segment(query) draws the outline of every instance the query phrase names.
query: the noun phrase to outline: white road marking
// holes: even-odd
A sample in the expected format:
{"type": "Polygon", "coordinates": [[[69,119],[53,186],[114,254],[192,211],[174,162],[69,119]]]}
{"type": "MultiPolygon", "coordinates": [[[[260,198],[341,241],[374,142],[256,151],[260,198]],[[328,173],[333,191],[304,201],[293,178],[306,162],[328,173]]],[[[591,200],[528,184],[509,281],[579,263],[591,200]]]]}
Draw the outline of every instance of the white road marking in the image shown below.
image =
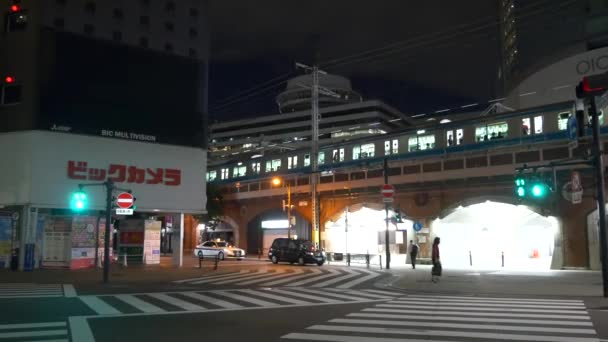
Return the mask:
{"type": "Polygon", "coordinates": [[[375,272],[358,279],[356,279],[341,285],[337,286],[339,288],[351,288],[361,283],[368,281],[377,277],[381,275],[380,274],[375,272]]]}
{"type": "Polygon", "coordinates": [[[386,291],[380,290],[370,289],[366,289],[362,291],[369,292],[383,294],[394,297],[403,296],[403,294],[402,293],[386,291]]]}
{"type": "Polygon", "coordinates": [[[163,309],[145,301],[133,295],[122,294],[120,295],[115,295],[116,298],[130,305],[143,312],[149,313],[156,312],[163,312],[167,311],[163,309]]]}
{"type": "MultiPolygon", "coordinates": [[[[327,335],[321,334],[299,333],[291,333],[280,337],[286,339],[293,339],[311,341],[320,341],[343,342],[406,342],[401,338],[382,338],[366,336],[365,337],[355,336],[349,336],[327,335]]],[[[424,338],[426,339],[408,339],[407,342],[451,342],[446,340],[431,340],[424,338]]]]}
{"type": "Polygon", "coordinates": [[[212,284],[217,285],[221,285],[233,283],[238,283],[244,280],[258,279],[263,278],[267,278],[270,276],[285,272],[284,270],[278,270],[274,273],[267,273],[265,272],[261,274],[255,274],[238,277],[228,280],[224,280],[216,282],[212,282],[212,284]]]}
{"type": "Polygon", "coordinates": [[[12,324],[8,324],[0,325],[0,330],[15,329],[41,328],[61,327],[65,327],[67,326],[66,322],[46,322],[42,323],[32,323],[12,324]]]}
{"type": "Polygon", "coordinates": [[[187,283],[193,281],[208,279],[213,278],[222,277],[228,275],[233,275],[239,273],[249,273],[249,271],[247,270],[242,270],[239,272],[231,272],[219,274],[218,275],[206,276],[194,278],[185,279],[181,280],[173,281],[173,283],[187,283]]]}
{"type": "Polygon", "coordinates": [[[244,296],[228,291],[220,290],[216,290],[218,291],[210,291],[219,294],[223,296],[227,297],[241,301],[251,303],[256,305],[269,307],[270,306],[279,306],[279,304],[273,303],[270,302],[244,296]]]}
{"type": "Polygon", "coordinates": [[[283,294],[304,298],[311,300],[320,301],[326,303],[338,303],[341,302],[335,299],[327,298],[316,295],[312,295],[300,293],[299,292],[289,291],[277,289],[270,290],[274,293],[278,293],[283,294]]]}
{"type": "Polygon", "coordinates": [[[34,337],[43,337],[48,336],[67,335],[68,333],[67,329],[59,329],[55,330],[44,330],[26,331],[10,332],[6,332],[0,333],[0,338],[11,338],[34,337]]]}
{"type": "Polygon", "coordinates": [[[362,274],[357,272],[356,272],[351,271],[346,273],[351,273],[339,277],[324,281],[325,282],[316,283],[311,286],[316,287],[324,287],[343,281],[351,278],[358,277],[362,276],[362,274]]]}
{"type": "Polygon", "coordinates": [[[87,321],[87,318],[83,317],[70,317],[69,319],[71,335],[71,341],[76,342],[95,342],[93,334],[87,321]]]}
{"type": "Polygon", "coordinates": [[[262,270],[258,272],[250,272],[246,274],[240,273],[229,275],[211,279],[207,279],[203,280],[190,282],[190,284],[194,284],[213,283],[217,281],[233,279],[237,278],[246,277],[251,275],[255,275],[269,272],[266,270],[262,270]]]}
{"type": "Polygon", "coordinates": [[[103,315],[107,315],[120,314],[121,312],[117,310],[97,296],[81,296],[77,297],[90,308],[98,314],[103,315]]]}
{"type": "MultiPolygon", "coordinates": [[[[581,310],[579,311],[570,310],[538,309],[514,308],[504,308],[496,309],[488,308],[480,307],[482,308],[471,307],[464,305],[456,307],[446,306],[433,306],[434,310],[472,311],[489,311],[512,312],[541,313],[565,314],[578,315],[586,315],[586,312],[581,310]]],[[[395,308],[401,309],[403,308],[407,308],[411,310],[415,310],[421,307],[418,305],[390,304],[379,304],[378,307],[395,308]]]]}
{"type": "Polygon", "coordinates": [[[77,295],[77,293],[73,285],[69,284],[63,284],[63,288],[64,296],[67,297],[76,297],[77,295]]]}
{"type": "Polygon", "coordinates": [[[485,297],[463,296],[453,296],[417,295],[406,295],[409,297],[429,298],[448,299],[464,299],[473,301],[478,300],[486,301],[487,300],[491,300],[495,301],[499,300],[503,300],[507,301],[512,300],[520,301],[537,302],[548,302],[571,303],[583,303],[583,300],[566,300],[548,299],[526,298],[514,298],[492,297],[485,297]]]}
{"type": "MultiPolygon", "coordinates": [[[[261,284],[260,286],[263,286],[268,287],[277,285],[287,283],[294,280],[298,280],[303,278],[307,278],[310,279],[310,274],[303,274],[305,275],[300,275],[291,277],[286,279],[277,280],[261,284]]],[[[323,272],[317,269],[310,269],[310,273],[317,274],[322,274],[323,272]]]]}
{"type": "Polygon", "coordinates": [[[376,299],[393,299],[393,298],[389,296],[371,293],[365,292],[366,291],[351,290],[347,290],[335,288],[324,288],[325,291],[341,293],[349,294],[353,294],[359,296],[376,299]]]}
{"type": "Polygon", "coordinates": [[[180,299],[175,297],[173,297],[163,293],[151,293],[147,295],[152,297],[164,302],[178,307],[183,309],[187,311],[201,311],[206,310],[206,308],[180,299]]]}
{"type": "Polygon", "coordinates": [[[370,299],[351,296],[335,293],[329,292],[319,289],[318,290],[309,288],[296,288],[296,290],[301,291],[303,291],[313,293],[324,296],[331,297],[339,298],[341,299],[353,301],[370,300],[370,299]]]}
{"type": "MultiPolygon", "coordinates": [[[[425,309],[416,309],[416,314],[439,315],[447,316],[446,315],[462,316],[466,315],[471,316],[494,317],[511,317],[553,319],[562,319],[567,318],[571,320],[588,320],[590,316],[584,315],[562,315],[540,314],[509,313],[483,312],[452,311],[431,310],[425,309]]],[[[362,311],[386,313],[394,313],[411,314],[413,310],[409,309],[405,310],[399,309],[368,308],[362,310],[362,311]]]]}
{"type": "Polygon", "coordinates": [[[408,299],[404,300],[399,300],[391,302],[395,304],[426,305],[458,306],[482,307],[505,308],[533,308],[542,309],[562,309],[567,310],[578,311],[585,310],[585,307],[575,307],[559,305],[554,305],[534,304],[530,305],[524,304],[498,303],[493,303],[471,302],[468,303],[464,302],[456,302],[458,303],[441,301],[411,300],[408,299]]]}
{"type": "Polygon", "coordinates": [[[239,283],[239,285],[249,285],[257,283],[265,282],[269,280],[273,280],[294,277],[296,275],[301,274],[305,271],[299,269],[295,269],[292,273],[282,274],[277,275],[269,276],[265,278],[261,279],[250,280],[239,283]]]}
{"type": "Polygon", "coordinates": [[[238,291],[240,292],[247,293],[249,294],[267,298],[292,304],[310,304],[310,302],[308,302],[300,300],[282,296],[279,296],[275,294],[266,292],[247,289],[243,290],[238,291]]]}
{"type": "Polygon", "coordinates": [[[288,284],[287,286],[299,286],[307,284],[316,282],[322,279],[323,279],[336,276],[337,275],[341,273],[336,270],[332,269],[327,269],[328,273],[313,277],[310,277],[304,280],[293,283],[288,284]]]}
{"type": "Polygon", "coordinates": [[[183,292],[182,295],[212,304],[218,306],[225,308],[244,308],[241,305],[233,303],[212,297],[208,296],[195,292],[183,292]]]}

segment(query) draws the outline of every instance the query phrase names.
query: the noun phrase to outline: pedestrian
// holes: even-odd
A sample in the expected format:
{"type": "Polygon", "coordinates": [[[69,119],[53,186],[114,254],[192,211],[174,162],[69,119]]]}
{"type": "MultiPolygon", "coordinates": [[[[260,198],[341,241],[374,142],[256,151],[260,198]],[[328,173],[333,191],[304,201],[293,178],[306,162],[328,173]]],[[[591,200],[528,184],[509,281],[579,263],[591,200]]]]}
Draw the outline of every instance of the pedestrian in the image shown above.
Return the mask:
{"type": "Polygon", "coordinates": [[[440,239],[439,237],[435,237],[432,247],[432,265],[433,263],[432,272],[432,281],[434,282],[438,282],[442,272],[442,268],[439,249],[440,239]]]}
{"type": "Polygon", "coordinates": [[[411,260],[412,268],[415,269],[416,267],[416,260],[419,250],[419,246],[412,241],[414,240],[410,240],[409,252],[411,260]]]}

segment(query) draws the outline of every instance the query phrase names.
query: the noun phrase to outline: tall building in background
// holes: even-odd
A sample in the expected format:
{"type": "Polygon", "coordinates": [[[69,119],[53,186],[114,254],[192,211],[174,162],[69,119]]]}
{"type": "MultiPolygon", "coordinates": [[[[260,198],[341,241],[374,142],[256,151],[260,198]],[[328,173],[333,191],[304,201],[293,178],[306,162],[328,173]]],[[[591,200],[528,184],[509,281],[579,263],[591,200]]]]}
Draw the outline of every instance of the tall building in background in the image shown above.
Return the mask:
{"type": "Polygon", "coordinates": [[[1,108],[0,125],[2,131],[44,129],[99,135],[112,130],[130,133],[160,142],[202,146],[206,143],[204,132],[206,117],[207,62],[209,58],[209,42],[206,4],[205,0],[167,1],[134,0],[130,1],[59,0],[35,1],[6,1],[1,10],[6,13],[3,33],[0,37],[0,74],[8,90],[1,108]],[[12,82],[8,86],[6,81],[9,76],[12,82]]]}
{"type": "Polygon", "coordinates": [[[536,72],[541,68],[568,57],[588,51],[598,49],[608,45],[608,2],[601,0],[559,0],[555,1],[539,0],[498,0],[499,33],[500,65],[498,72],[498,89],[499,95],[505,96],[524,80],[536,72]]]}

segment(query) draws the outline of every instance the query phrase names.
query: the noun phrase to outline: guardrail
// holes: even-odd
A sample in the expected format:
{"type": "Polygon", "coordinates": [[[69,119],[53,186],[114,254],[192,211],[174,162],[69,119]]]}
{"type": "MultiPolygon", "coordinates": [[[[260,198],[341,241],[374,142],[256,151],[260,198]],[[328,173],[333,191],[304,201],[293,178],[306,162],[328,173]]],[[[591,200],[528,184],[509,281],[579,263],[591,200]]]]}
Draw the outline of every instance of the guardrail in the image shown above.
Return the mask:
{"type": "Polygon", "coordinates": [[[214,268],[213,269],[217,271],[220,259],[219,257],[219,253],[213,256],[206,256],[201,252],[203,251],[199,251],[198,256],[199,265],[199,269],[202,269],[202,265],[205,258],[212,260],[213,260],[214,264],[214,268]]]}
{"type": "Polygon", "coordinates": [[[346,253],[326,252],[327,259],[328,265],[331,262],[345,262],[347,266],[351,266],[351,264],[365,264],[368,269],[372,265],[378,265],[382,269],[382,254],[368,254],[346,253]]]}

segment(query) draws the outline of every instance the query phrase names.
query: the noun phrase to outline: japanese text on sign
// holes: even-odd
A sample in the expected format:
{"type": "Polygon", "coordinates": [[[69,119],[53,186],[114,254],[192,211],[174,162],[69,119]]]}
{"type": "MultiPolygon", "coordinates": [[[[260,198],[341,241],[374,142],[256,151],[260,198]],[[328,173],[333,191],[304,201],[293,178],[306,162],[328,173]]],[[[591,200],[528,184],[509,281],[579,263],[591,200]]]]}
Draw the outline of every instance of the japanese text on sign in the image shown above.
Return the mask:
{"type": "Polygon", "coordinates": [[[68,178],[73,179],[97,181],[101,181],[110,180],[117,183],[123,183],[148,184],[155,185],[162,184],[168,186],[177,186],[181,184],[181,170],[164,168],[139,168],[132,166],[117,164],[110,164],[108,168],[88,168],[88,162],[78,161],[68,161],[68,178]]]}

